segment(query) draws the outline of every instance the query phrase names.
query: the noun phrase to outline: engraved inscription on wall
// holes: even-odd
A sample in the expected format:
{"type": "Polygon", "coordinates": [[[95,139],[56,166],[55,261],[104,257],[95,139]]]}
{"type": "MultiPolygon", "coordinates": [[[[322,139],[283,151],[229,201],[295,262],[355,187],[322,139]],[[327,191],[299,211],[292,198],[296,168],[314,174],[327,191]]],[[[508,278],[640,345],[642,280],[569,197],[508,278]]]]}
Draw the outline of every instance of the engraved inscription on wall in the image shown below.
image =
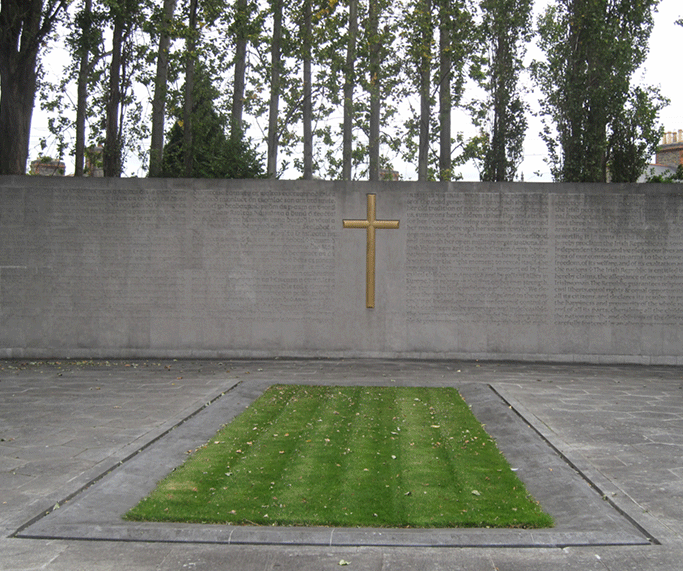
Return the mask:
{"type": "Polygon", "coordinates": [[[683,323],[683,226],[677,200],[667,200],[666,195],[557,193],[415,193],[407,196],[406,292],[408,321],[523,325],[544,323],[565,326],[634,326],[683,323]]]}
{"type": "Polygon", "coordinates": [[[167,308],[178,312],[177,295],[175,291],[177,268],[184,262],[182,247],[185,234],[186,206],[191,193],[186,190],[162,190],[131,188],[125,189],[95,187],[75,190],[63,188],[55,191],[53,199],[54,209],[49,220],[50,237],[47,241],[46,266],[51,275],[53,294],[50,299],[55,316],[77,316],[100,317],[109,319],[161,315],[167,308]]]}
{"type": "MultiPolygon", "coordinates": [[[[18,194],[10,217],[3,213],[1,270],[5,276],[35,272],[32,288],[45,293],[45,313],[67,321],[75,316],[105,320],[155,317],[243,322],[312,320],[334,322],[341,269],[335,265],[343,215],[332,190],[301,191],[265,186],[251,191],[154,187],[147,181],[142,188],[60,187],[51,191],[44,222],[27,232],[15,220],[39,218],[18,194]]],[[[683,199],[672,192],[538,192],[523,186],[524,192],[396,191],[405,209],[400,215],[402,232],[406,239],[402,301],[386,300],[392,311],[405,311],[408,323],[475,323],[494,327],[550,325],[569,327],[603,326],[630,327],[683,324],[683,199]]],[[[15,314],[43,311],[35,305],[18,305],[15,314]]]]}
{"type": "Polygon", "coordinates": [[[266,320],[323,319],[333,310],[334,260],[337,231],[336,199],[330,194],[288,191],[158,190],[114,192],[61,190],[55,199],[59,204],[51,220],[51,238],[48,256],[54,284],[53,309],[57,315],[88,313],[94,316],[115,316],[127,313],[194,319],[208,318],[266,320]]]}
{"type": "Polygon", "coordinates": [[[546,320],[549,306],[548,257],[547,196],[490,193],[426,193],[414,192],[407,197],[406,293],[408,321],[448,321],[496,324],[513,323],[540,323],[546,320]]]}
{"type": "Polygon", "coordinates": [[[336,199],[331,195],[286,191],[230,193],[229,200],[218,191],[195,205],[193,240],[199,241],[196,248],[202,252],[203,266],[193,278],[195,303],[212,307],[228,316],[259,316],[274,320],[307,319],[325,319],[332,313],[334,304],[335,252],[337,229],[336,199]],[[196,276],[212,276],[208,280],[196,276]]]}
{"type": "Polygon", "coordinates": [[[555,195],[553,199],[553,211],[556,238],[554,310],[556,322],[561,325],[600,325],[631,326],[653,324],[680,324],[683,320],[683,237],[678,213],[666,204],[664,196],[628,195],[617,194],[602,196],[598,200],[576,194],[555,195]]]}

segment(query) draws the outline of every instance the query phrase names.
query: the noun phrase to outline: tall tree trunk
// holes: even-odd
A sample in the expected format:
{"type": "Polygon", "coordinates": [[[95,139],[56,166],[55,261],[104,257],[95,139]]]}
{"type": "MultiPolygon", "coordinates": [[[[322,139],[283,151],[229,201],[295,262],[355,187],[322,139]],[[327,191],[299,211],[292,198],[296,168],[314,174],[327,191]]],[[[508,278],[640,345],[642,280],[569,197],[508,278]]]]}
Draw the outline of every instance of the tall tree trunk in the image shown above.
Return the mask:
{"type": "Polygon", "coordinates": [[[517,168],[522,158],[524,137],[527,125],[524,116],[525,107],[520,97],[518,85],[524,51],[524,39],[531,24],[531,0],[491,0],[483,5],[482,29],[487,39],[489,57],[486,79],[482,85],[487,93],[487,97],[481,108],[490,117],[492,112],[492,125],[485,124],[483,120],[478,120],[479,126],[484,126],[490,139],[483,155],[480,176],[482,181],[502,182],[514,180],[517,168]]]}
{"type": "Polygon", "coordinates": [[[87,82],[90,69],[90,64],[89,60],[91,48],[89,44],[89,39],[91,27],[92,5],[92,0],[84,0],[83,7],[83,27],[81,31],[80,61],[77,85],[76,139],[75,144],[75,159],[74,176],[78,177],[82,177],[84,173],[85,131],[85,124],[87,100],[87,82]]]}
{"type": "Polygon", "coordinates": [[[379,181],[380,117],[380,53],[378,0],[369,0],[368,25],[369,50],[370,56],[369,60],[370,82],[370,109],[369,132],[369,181],[379,181]]]}
{"type": "Polygon", "coordinates": [[[155,90],[152,105],[152,122],[149,175],[151,177],[159,177],[162,173],[162,162],[164,138],[165,112],[165,102],[166,98],[170,43],[171,39],[169,31],[177,0],[164,0],[162,20],[159,38],[159,44],[157,60],[157,69],[155,81],[155,90]]]}
{"type": "Polygon", "coordinates": [[[183,124],[183,144],[184,166],[184,173],[186,177],[192,177],[193,171],[194,156],[193,149],[193,128],[192,124],[194,101],[194,80],[197,19],[197,6],[198,0],[191,0],[189,18],[189,33],[186,46],[186,73],[183,124]]]}
{"type": "Polygon", "coordinates": [[[121,96],[120,81],[122,54],[122,46],[124,34],[124,15],[119,12],[114,15],[114,26],[112,42],[112,57],[110,65],[109,90],[109,95],[106,107],[106,130],[103,157],[103,169],[105,177],[121,177],[121,152],[119,136],[119,116],[121,96]]]}
{"type": "Polygon", "coordinates": [[[0,175],[14,175],[25,174],[29,143],[30,131],[37,81],[36,69],[38,50],[45,37],[49,34],[56,19],[69,3],[69,0],[61,0],[44,8],[42,0],[2,0],[0,13],[0,175]],[[52,12],[46,12],[49,6],[52,12]]]}
{"type": "Polygon", "coordinates": [[[304,50],[303,63],[303,136],[304,158],[304,165],[303,180],[312,180],[313,147],[312,142],[312,77],[311,62],[312,25],[311,0],[304,0],[303,52],[304,50]]]}
{"type": "Polygon", "coordinates": [[[430,99],[431,83],[431,47],[433,35],[431,16],[431,0],[422,0],[418,7],[422,12],[421,24],[422,44],[422,52],[420,64],[420,125],[418,159],[418,181],[426,181],[428,177],[429,149],[429,133],[431,109],[430,99]]]}
{"type": "Polygon", "coordinates": [[[24,61],[10,67],[5,65],[1,66],[2,95],[0,106],[0,132],[4,135],[0,137],[0,174],[12,175],[25,174],[28,153],[30,130],[36,86],[35,64],[30,61],[24,61]]]}
{"type": "MultiPolygon", "coordinates": [[[[572,105],[566,108],[566,121],[568,133],[567,141],[562,144],[563,159],[562,180],[568,182],[585,182],[582,176],[584,170],[582,149],[585,141],[583,105],[572,105]]],[[[583,45],[590,44],[582,31],[579,18],[570,26],[568,43],[571,47],[569,58],[569,72],[565,80],[566,82],[568,95],[566,99],[571,102],[581,102],[582,98],[575,95],[586,87],[584,82],[585,68],[585,49],[583,45]]],[[[586,10],[586,5],[582,2],[572,2],[574,14],[584,14],[586,10]]]]}
{"type": "Polygon", "coordinates": [[[242,129],[245,83],[247,43],[247,32],[246,30],[247,20],[249,16],[247,4],[247,0],[237,0],[236,7],[236,47],[233,90],[233,97],[231,115],[231,139],[238,142],[242,136],[242,129]]]}
{"type": "Polygon", "coordinates": [[[342,176],[343,180],[352,180],[352,175],[353,129],[354,109],[353,98],[355,81],[354,72],[354,64],[356,56],[356,40],[358,28],[358,0],[349,0],[349,12],[348,39],[345,70],[344,89],[343,144],[343,167],[342,176]]]}
{"type": "Polygon", "coordinates": [[[267,174],[272,177],[277,177],[278,126],[278,113],[279,103],[280,81],[281,42],[282,28],[282,0],[272,0],[271,4],[273,12],[273,34],[271,48],[271,83],[269,117],[267,149],[268,150],[267,165],[267,174]]]}
{"type": "Polygon", "coordinates": [[[505,70],[507,66],[509,53],[507,39],[507,30],[503,30],[494,37],[494,60],[491,67],[492,100],[493,104],[493,124],[491,133],[490,152],[490,159],[487,159],[488,164],[484,171],[487,176],[482,179],[496,182],[505,181],[507,177],[506,134],[507,130],[505,121],[508,105],[508,96],[505,86],[505,70]]]}
{"type": "Polygon", "coordinates": [[[451,24],[449,0],[440,0],[440,12],[439,51],[440,55],[439,112],[440,145],[439,160],[439,174],[440,180],[451,180],[451,171],[452,167],[451,156],[451,71],[452,61],[450,28],[451,24]]]}

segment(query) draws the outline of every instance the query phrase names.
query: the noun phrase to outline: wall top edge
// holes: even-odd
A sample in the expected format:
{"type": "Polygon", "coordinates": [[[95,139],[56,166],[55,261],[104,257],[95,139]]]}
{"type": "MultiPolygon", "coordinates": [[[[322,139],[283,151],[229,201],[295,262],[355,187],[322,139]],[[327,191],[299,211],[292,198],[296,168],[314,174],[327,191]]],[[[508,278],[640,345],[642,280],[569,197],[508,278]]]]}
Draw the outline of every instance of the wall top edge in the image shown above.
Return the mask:
{"type": "Polygon", "coordinates": [[[23,189],[50,190],[98,188],[103,190],[112,189],[174,190],[183,189],[198,191],[219,189],[228,190],[272,189],[285,190],[329,191],[333,190],[357,192],[409,192],[422,191],[427,192],[516,193],[569,194],[677,194],[683,192],[683,183],[660,184],[654,183],[564,183],[542,182],[489,182],[467,181],[443,182],[393,181],[370,182],[366,181],[348,181],[249,179],[113,178],[16,176],[0,176],[0,189],[23,189]]]}

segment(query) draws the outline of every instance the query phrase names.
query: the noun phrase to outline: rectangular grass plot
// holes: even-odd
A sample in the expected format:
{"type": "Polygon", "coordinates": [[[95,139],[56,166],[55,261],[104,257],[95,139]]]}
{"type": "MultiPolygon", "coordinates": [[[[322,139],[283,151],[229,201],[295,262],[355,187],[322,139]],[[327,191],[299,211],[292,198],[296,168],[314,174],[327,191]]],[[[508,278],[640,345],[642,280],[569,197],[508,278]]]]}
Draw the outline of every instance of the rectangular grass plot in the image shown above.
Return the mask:
{"type": "Polygon", "coordinates": [[[160,483],[153,493],[124,516],[127,520],[254,525],[425,528],[470,527],[531,528],[552,527],[552,520],[530,495],[464,401],[454,388],[354,387],[275,385],[160,483]]]}

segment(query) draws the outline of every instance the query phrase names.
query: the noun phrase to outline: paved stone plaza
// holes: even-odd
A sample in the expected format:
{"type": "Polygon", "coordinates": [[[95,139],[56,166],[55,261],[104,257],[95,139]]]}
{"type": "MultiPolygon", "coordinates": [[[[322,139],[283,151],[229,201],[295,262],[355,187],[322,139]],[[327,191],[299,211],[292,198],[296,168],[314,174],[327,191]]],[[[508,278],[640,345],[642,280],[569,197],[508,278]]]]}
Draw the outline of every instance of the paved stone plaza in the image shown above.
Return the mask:
{"type": "Polygon", "coordinates": [[[343,559],[350,569],[448,569],[483,570],[568,569],[623,570],[678,569],[683,551],[683,367],[595,366],[459,361],[343,360],[185,361],[49,362],[0,361],[0,570],[50,570],[295,569],[299,571],[337,569],[343,559]],[[216,422],[216,414],[235,415],[271,382],[456,386],[460,389],[532,491],[556,517],[557,529],[531,533],[512,530],[425,531],[407,530],[327,530],[244,528],[227,530],[209,526],[124,526],[111,515],[151,480],[164,461],[173,466],[174,449],[188,447],[216,422]]]}

